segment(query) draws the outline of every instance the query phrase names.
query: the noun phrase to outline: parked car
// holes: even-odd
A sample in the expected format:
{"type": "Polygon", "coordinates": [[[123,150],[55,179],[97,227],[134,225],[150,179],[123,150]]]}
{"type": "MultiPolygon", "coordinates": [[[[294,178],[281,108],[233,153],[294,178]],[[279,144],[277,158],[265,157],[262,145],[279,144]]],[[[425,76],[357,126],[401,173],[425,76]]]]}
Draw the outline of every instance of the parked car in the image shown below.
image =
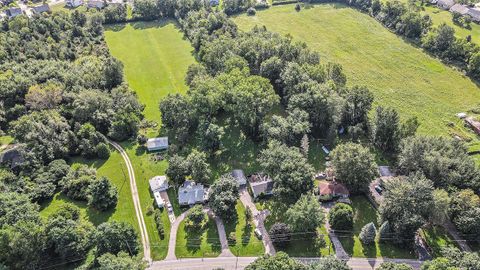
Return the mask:
{"type": "Polygon", "coordinates": [[[166,204],[168,212],[171,212],[169,213],[173,212],[173,208],[170,202],[166,202],[168,203],[166,204]]]}
{"type": "Polygon", "coordinates": [[[255,234],[258,239],[261,240],[263,237],[262,233],[257,227],[254,231],[255,234]]]}
{"type": "Polygon", "coordinates": [[[374,187],[376,191],[380,194],[382,194],[383,190],[382,187],[378,186],[380,185],[375,185],[375,187],[374,187]]]}

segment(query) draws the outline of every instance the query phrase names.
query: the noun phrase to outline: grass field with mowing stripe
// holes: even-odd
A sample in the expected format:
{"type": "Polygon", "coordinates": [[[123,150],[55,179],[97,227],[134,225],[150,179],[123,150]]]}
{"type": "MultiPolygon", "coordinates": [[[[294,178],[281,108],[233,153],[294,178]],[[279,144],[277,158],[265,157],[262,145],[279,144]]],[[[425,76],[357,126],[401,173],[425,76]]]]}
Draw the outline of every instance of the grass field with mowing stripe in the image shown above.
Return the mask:
{"type": "Polygon", "coordinates": [[[456,121],[455,113],[471,110],[480,100],[480,92],[478,86],[459,72],[449,67],[398,37],[368,15],[339,4],[321,4],[296,12],[293,5],[276,6],[264,11],[258,11],[256,16],[236,16],[235,21],[243,31],[249,30],[256,25],[260,26],[265,25],[269,30],[283,34],[290,34],[294,40],[306,42],[309,47],[319,52],[323,62],[332,61],[342,64],[350,85],[358,84],[368,86],[375,95],[375,105],[390,106],[396,108],[403,119],[412,116],[417,116],[421,122],[420,133],[435,135],[446,135],[459,132],[455,129],[447,127],[448,123],[456,121]]]}

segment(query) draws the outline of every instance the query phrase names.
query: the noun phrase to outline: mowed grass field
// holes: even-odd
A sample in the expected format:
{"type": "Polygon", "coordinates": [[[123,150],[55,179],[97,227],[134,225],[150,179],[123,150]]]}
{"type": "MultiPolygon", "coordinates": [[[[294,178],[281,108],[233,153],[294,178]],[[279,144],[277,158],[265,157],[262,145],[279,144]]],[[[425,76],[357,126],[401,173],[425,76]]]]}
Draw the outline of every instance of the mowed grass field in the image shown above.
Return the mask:
{"type": "MultiPolygon", "coordinates": [[[[137,23],[108,26],[105,33],[106,41],[112,55],[121,61],[124,65],[124,72],[126,79],[130,86],[137,94],[141,103],[145,105],[144,113],[147,120],[155,122],[157,127],[142,131],[150,137],[158,136],[161,123],[161,118],[159,108],[159,101],[169,93],[185,93],[187,89],[184,79],[188,66],[195,62],[192,53],[193,49],[178,28],[176,24],[171,21],[161,21],[163,22],[137,23]]],[[[153,197],[149,190],[148,180],[157,175],[164,175],[169,163],[165,160],[161,161],[154,161],[151,155],[147,153],[145,148],[133,142],[125,142],[121,144],[127,152],[133,164],[141,203],[150,241],[152,256],[154,260],[164,259],[167,253],[170,228],[167,212],[163,211],[163,219],[166,235],[161,239],[157,232],[153,216],[146,216],[147,208],[153,205],[153,197]]],[[[175,208],[176,192],[169,191],[171,201],[175,208]]],[[[179,210],[175,209],[178,216],[179,210]]]]}
{"type": "Polygon", "coordinates": [[[256,25],[261,26],[265,25],[269,30],[283,34],[289,34],[297,41],[302,41],[320,53],[323,62],[332,61],[342,64],[349,80],[349,85],[366,85],[375,94],[375,105],[390,106],[396,108],[403,119],[412,116],[417,116],[421,123],[419,132],[434,135],[446,135],[460,132],[446,126],[451,122],[458,123],[455,113],[467,111],[480,102],[480,92],[478,86],[467,77],[398,37],[368,15],[338,4],[313,5],[296,13],[293,5],[276,6],[264,11],[258,11],[256,16],[236,16],[235,21],[242,30],[247,31],[256,25]]]}
{"type": "Polygon", "coordinates": [[[124,73],[127,81],[132,89],[134,89],[138,95],[140,102],[146,106],[144,112],[146,119],[160,124],[161,121],[159,107],[159,101],[169,93],[185,93],[187,89],[184,80],[188,66],[194,63],[194,59],[192,55],[193,49],[188,40],[183,39],[183,35],[173,21],[163,21],[148,23],[140,22],[128,24],[116,25],[107,27],[105,34],[106,41],[112,55],[121,61],[124,65],[124,73]]]}

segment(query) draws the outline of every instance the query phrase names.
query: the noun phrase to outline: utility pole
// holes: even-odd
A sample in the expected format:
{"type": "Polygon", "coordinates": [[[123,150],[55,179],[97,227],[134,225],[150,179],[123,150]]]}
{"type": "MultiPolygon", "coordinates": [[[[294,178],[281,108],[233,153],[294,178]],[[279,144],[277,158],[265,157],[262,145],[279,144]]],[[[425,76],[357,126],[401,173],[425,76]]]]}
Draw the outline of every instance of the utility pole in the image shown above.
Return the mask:
{"type": "Polygon", "coordinates": [[[237,270],[238,264],[239,254],[239,250],[238,245],[236,249],[237,249],[237,256],[236,261],[235,270],[237,270]]]}

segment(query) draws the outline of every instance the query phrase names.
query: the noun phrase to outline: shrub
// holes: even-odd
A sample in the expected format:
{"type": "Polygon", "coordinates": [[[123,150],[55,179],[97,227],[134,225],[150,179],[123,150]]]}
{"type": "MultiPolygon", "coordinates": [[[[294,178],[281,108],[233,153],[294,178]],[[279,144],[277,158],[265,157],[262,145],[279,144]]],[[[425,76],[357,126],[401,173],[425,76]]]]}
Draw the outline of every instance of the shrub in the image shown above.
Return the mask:
{"type": "Polygon", "coordinates": [[[301,7],[299,3],[298,2],[295,6],[295,9],[298,13],[301,9],[301,7]]]}
{"type": "Polygon", "coordinates": [[[389,238],[391,237],[392,233],[390,225],[388,221],[386,221],[380,226],[379,231],[379,241],[385,241],[389,238]]]}
{"type": "Polygon", "coordinates": [[[228,237],[228,240],[229,244],[234,245],[236,244],[237,240],[235,231],[234,231],[230,233],[228,237]]]}
{"type": "Polygon", "coordinates": [[[366,245],[369,245],[375,242],[376,232],[376,228],[375,226],[372,222],[367,224],[363,227],[359,236],[361,242],[366,245]]]}
{"type": "Polygon", "coordinates": [[[343,203],[338,203],[330,210],[329,217],[329,222],[332,228],[336,230],[349,230],[353,228],[353,210],[351,206],[343,203]]]}
{"type": "Polygon", "coordinates": [[[147,215],[149,216],[153,214],[155,209],[154,208],[152,205],[150,205],[147,207],[146,214],[147,215]]]}
{"type": "Polygon", "coordinates": [[[276,223],[270,228],[269,233],[270,237],[273,243],[277,246],[285,246],[290,241],[291,237],[291,232],[289,226],[284,223],[276,223]]]}
{"type": "Polygon", "coordinates": [[[109,179],[105,177],[102,177],[92,182],[89,188],[88,201],[88,205],[98,210],[103,211],[113,208],[116,206],[118,199],[118,192],[116,187],[112,185],[109,179]]]}
{"type": "Polygon", "coordinates": [[[322,231],[317,231],[316,237],[314,242],[316,247],[320,249],[321,248],[325,248],[327,243],[326,242],[325,236],[322,231]]]}
{"type": "Polygon", "coordinates": [[[191,229],[196,228],[201,228],[206,218],[205,219],[205,214],[201,205],[196,205],[191,209],[186,218],[186,227],[191,229]]]}
{"type": "Polygon", "coordinates": [[[96,146],[96,149],[97,155],[100,159],[107,160],[110,156],[110,151],[108,147],[105,143],[101,143],[96,146]]]}
{"type": "Polygon", "coordinates": [[[252,16],[254,16],[256,13],[256,9],[252,7],[251,7],[247,9],[247,15],[252,16]]]}
{"type": "Polygon", "coordinates": [[[147,142],[148,138],[143,134],[139,134],[137,137],[137,141],[139,145],[143,145],[147,142]]]}
{"type": "Polygon", "coordinates": [[[161,238],[163,238],[165,233],[164,230],[164,225],[162,220],[161,213],[160,209],[156,209],[154,212],[154,219],[156,226],[158,232],[161,238]]]}

